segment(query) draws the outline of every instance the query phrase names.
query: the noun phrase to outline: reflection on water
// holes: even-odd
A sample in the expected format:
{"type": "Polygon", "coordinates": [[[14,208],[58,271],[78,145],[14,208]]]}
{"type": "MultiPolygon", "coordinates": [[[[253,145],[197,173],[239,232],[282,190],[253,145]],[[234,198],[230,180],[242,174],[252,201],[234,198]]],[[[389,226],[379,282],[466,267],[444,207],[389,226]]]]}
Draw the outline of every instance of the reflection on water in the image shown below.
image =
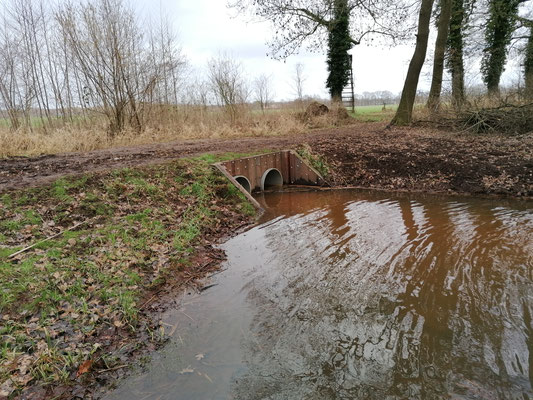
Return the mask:
{"type": "Polygon", "coordinates": [[[223,245],[228,254],[227,270],[215,278],[219,284],[202,295],[185,298],[183,309],[168,312],[163,318],[174,333],[172,343],[154,358],[147,372],[128,381],[109,398],[184,399],[521,399],[532,398],[533,364],[532,312],[533,300],[533,208],[531,203],[398,195],[350,191],[270,194],[263,199],[270,208],[263,224],[223,245]]]}

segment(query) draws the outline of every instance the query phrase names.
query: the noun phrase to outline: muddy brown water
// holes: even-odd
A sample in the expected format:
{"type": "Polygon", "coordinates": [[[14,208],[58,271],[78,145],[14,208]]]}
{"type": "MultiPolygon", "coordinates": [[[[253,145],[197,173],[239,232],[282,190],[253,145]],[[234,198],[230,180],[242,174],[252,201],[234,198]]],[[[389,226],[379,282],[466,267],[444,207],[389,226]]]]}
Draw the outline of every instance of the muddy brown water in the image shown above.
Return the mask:
{"type": "Polygon", "coordinates": [[[214,286],[200,294],[186,295],[180,308],[167,311],[161,318],[172,339],[163,350],[155,354],[145,369],[122,383],[107,399],[491,399],[525,399],[533,397],[533,202],[402,195],[348,190],[327,192],[302,192],[270,194],[261,199],[269,208],[260,225],[222,245],[229,256],[223,271],[210,279],[214,286]]]}

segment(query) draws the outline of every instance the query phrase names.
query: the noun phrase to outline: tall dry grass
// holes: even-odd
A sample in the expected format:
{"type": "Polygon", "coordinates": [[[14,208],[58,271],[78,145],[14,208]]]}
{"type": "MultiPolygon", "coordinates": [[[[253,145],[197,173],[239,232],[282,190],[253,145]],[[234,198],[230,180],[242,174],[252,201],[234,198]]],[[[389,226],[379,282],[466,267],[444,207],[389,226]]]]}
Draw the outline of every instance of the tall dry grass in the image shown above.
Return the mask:
{"type": "Polygon", "coordinates": [[[84,122],[63,125],[47,132],[38,128],[10,131],[6,126],[0,126],[0,157],[25,156],[71,152],[80,152],[124,146],[167,142],[179,140],[243,137],[272,136],[300,134],[315,128],[330,127],[339,124],[335,113],[310,119],[303,119],[299,108],[289,107],[268,110],[264,113],[247,107],[242,109],[238,118],[232,123],[223,110],[218,108],[184,106],[179,108],[152,110],[142,131],[126,130],[114,137],[107,134],[106,120],[96,115],[84,122]]]}

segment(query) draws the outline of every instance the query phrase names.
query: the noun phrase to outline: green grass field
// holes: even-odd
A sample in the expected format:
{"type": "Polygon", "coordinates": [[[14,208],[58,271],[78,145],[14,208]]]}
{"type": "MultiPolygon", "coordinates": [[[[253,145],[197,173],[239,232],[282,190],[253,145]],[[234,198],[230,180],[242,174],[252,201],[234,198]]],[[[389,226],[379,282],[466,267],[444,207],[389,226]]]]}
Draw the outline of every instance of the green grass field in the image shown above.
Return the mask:
{"type": "Polygon", "coordinates": [[[355,113],[349,112],[351,116],[360,121],[367,122],[379,122],[388,120],[392,119],[397,108],[397,105],[388,104],[384,111],[382,105],[372,106],[365,106],[355,107],[355,113]]]}
{"type": "MultiPolygon", "coordinates": [[[[43,127],[43,121],[40,117],[34,116],[33,115],[30,119],[31,127],[34,129],[39,129],[43,127]]],[[[0,127],[3,128],[9,128],[11,127],[11,123],[9,119],[4,117],[4,118],[0,117],[0,127]]],[[[63,124],[63,120],[60,118],[56,117],[52,117],[52,124],[55,126],[59,126],[63,124]]],[[[26,123],[25,122],[21,117],[20,122],[22,124],[26,123]]]]}

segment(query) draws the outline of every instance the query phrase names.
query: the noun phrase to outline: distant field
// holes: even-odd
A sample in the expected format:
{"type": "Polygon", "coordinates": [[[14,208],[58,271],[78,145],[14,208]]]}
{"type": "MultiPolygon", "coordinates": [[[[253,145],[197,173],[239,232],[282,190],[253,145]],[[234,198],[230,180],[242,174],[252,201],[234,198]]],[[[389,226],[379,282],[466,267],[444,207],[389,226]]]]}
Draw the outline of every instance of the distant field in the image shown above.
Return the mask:
{"type": "MultiPolygon", "coordinates": [[[[349,110],[349,114],[356,119],[363,121],[382,121],[392,117],[397,108],[397,105],[386,105],[386,110],[382,111],[383,105],[371,106],[357,106],[355,109],[355,114],[349,110]]],[[[284,106],[286,107],[272,108],[265,110],[267,114],[277,114],[285,112],[293,112],[302,111],[302,109],[295,106],[291,107],[284,106]]],[[[31,120],[32,128],[41,129],[43,125],[41,118],[32,115],[31,120]]],[[[0,117],[0,128],[10,128],[10,122],[8,118],[0,117]]],[[[251,111],[252,115],[259,115],[264,113],[259,109],[252,109],[251,111]]],[[[60,125],[63,121],[59,118],[53,117],[52,120],[55,126],[55,121],[60,125]]]]}
{"type": "MultiPolygon", "coordinates": [[[[33,115],[30,119],[32,127],[34,128],[38,128],[42,127],[42,121],[39,117],[35,117],[33,115]]],[[[0,117],[0,127],[10,128],[10,121],[9,119],[4,117],[0,117]]],[[[25,122],[21,118],[21,123],[25,122]]]]}
{"type": "Polygon", "coordinates": [[[368,122],[375,122],[387,120],[392,119],[397,108],[397,105],[393,104],[389,104],[391,105],[386,105],[386,109],[384,111],[382,105],[372,106],[365,106],[355,107],[355,113],[349,112],[351,116],[358,120],[368,122]]]}
{"type": "MultiPolygon", "coordinates": [[[[31,116],[30,119],[31,124],[32,128],[38,129],[43,127],[43,121],[40,117],[36,116],[31,116]]],[[[9,128],[10,126],[10,121],[9,119],[4,117],[0,117],[0,128],[9,128]]],[[[63,119],[55,116],[51,118],[52,124],[55,126],[59,126],[63,123],[63,119]]],[[[20,123],[22,124],[25,122],[21,117],[20,123]]]]}

